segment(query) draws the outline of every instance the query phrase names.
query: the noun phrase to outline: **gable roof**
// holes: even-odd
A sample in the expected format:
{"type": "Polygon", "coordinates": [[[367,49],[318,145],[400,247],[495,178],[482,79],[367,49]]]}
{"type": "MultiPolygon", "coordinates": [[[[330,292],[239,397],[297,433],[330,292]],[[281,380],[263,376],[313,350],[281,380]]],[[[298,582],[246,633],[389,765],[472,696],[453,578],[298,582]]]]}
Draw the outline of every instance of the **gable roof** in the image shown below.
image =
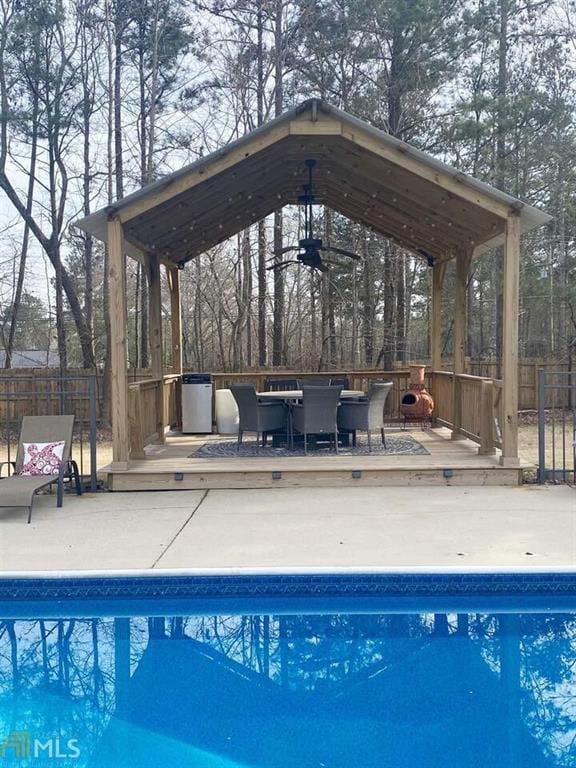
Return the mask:
{"type": "Polygon", "coordinates": [[[514,730],[517,764],[540,768],[549,766],[541,748],[516,711],[507,708],[507,698],[518,692],[503,684],[485,662],[478,647],[466,636],[452,636],[444,638],[395,638],[395,661],[365,666],[338,682],[326,680],[311,690],[296,690],[238,663],[206,644],[187,637],[152,639],[132,676],[94,756],[93,768],[116,766],[166,765],[167,746],[176,745],[172,763],[233,768],[264,766],[314,768],[323,765],[365,765],[424,766],[441,763],[471,766],[498,765],[514,730]],[[135,738],[144,733],[154,738],[135,738]]]}
{"type": "Polygon", "coordinates": [[[404,142],[320,100],[311,99],[225,147],[146,186],[119,201],[76,222],[79,227],[105,242],[108,217],[118,216],[123,223],[127,252],[135,258],[150,252],[166,263],[184,263],[287,204],[297,204],[308,173],[303,161],[309,157],[317,160],[314,181],[316,201],[387,237],[415,253],[426,252],[440,259],[451,258],[463,250],[481,252],[502,242],[506,218],[513,213],[519,215],[523,232],[549,222],[550,215],[459,171],[404,142]]]}

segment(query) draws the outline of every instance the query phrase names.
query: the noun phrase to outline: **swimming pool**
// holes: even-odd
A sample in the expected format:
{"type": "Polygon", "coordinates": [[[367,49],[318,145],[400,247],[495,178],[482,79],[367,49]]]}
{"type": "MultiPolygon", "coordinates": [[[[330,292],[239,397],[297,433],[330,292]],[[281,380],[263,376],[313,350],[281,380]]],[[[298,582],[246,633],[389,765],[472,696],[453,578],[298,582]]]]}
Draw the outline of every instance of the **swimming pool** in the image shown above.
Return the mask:
{"type": "Polygon", "coordinates": [[[0,578],[0,765],[65,765],[117,768],[144,766],[315,768],[469,766],[551,768],[576,765],[576,572],[426,573],[406,573],[181,573],[104,578],[83,576],[0,578]]]}

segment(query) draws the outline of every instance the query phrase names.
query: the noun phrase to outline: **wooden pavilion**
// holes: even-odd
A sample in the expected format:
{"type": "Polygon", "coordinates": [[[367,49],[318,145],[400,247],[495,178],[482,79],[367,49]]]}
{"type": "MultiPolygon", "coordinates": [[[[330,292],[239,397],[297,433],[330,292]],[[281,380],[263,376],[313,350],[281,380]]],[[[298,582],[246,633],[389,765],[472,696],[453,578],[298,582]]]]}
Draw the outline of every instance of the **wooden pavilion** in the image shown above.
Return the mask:
{"type": "MultiPolygon", "coordinates": [[[[428,379],[437,403],[436,422],[450,430],[451,442],[480,444],[481,470],[501,468],[515,470],[516,483],[519,465],[517,432],[519,271],[521,234],[551,220],[547,214],[459,171],[320,100],[311,99],[220,150],[149,185],[77,222],[78,227],[108,244],[111,330],[113,461],[109,468],[115,487],[168,487],[149,476],[147,486],[127,482],[129,474],[173,476],[174,487],[208,487],[205,468],[187,468],[182,444],[162,471],[152,466],[159,453],[145,446],[165,446],[165,430],[175,422],[182,362],[179,270],[199,255],[285,205],[296,204],[306,179],[305,158],[315,158],[315,200],[388,238],[414,254],[432,261],[431,368],[428,379]],[[499,244],[504,247],[503,272],[504,295],[501,381],[465,375],[466,293],[470,261],[499,244]],[[142,262],[148,277],[152,376],[140,382],[128,383],[127,357],[125,255],[142,262]],[[451,259],[456,263],[453,339],[453,371],[442,371],[441,352],[442,291],[446,266],[451,259]],[[164,374],[161,305],[161,266],[165,266],[171,299],[172,370],[164,374]]],[[[439,458],[427,467],[446,478],[446,470],[456,461],[439,458]]],[[[399,466],[386,457],[378,457],[382,471],[399,466]]],[[[222,466],[220,473],[238,474],[238,467],[222,466]]],[[[245,479],[230,482],[229,488],[253,482],[245,479]]],[[[351,472],[344,459],[337,460],[342,471],[351,472]]],[[[261,459],[261,472],[270,474],[265,459],[261,459]]],[[[218,476],[218,486],[227,486],[226,476],[218,476]]],[[[365,465],[374,469],[376,457],[365,465]]]]}

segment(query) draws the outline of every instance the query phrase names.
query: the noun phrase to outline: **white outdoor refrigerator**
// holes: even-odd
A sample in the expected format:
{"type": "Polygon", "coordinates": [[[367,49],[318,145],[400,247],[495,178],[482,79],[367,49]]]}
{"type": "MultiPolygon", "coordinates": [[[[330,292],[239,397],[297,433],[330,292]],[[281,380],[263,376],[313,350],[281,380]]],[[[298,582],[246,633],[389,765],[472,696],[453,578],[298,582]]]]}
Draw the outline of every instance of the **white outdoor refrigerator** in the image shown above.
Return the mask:
{"type": "Polygon", "coordinates": [[[211,433],[213,417],[212,412],[213,397],[212,378],[209,373],[191,373],[182,375],[182,433],[211,433]]]}

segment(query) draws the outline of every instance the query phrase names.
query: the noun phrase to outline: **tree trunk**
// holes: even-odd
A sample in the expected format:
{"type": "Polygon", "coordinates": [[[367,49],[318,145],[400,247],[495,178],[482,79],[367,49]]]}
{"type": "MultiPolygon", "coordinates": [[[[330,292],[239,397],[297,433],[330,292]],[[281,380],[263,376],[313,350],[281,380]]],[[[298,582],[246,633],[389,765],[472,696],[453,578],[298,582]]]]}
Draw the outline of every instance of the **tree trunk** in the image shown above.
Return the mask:
{"type": "Polygon", "coordinates": [[[364,360],[366,365],[369,367],[373,364],[374,350],[374,286],[373,263],[370,255],[366,238],[363,239],[363,254],[364,256],[363,267],[362,305],[364,360]]]}
{"type": "Polygon", "coordinates": [[[116,199],[123,199],[123,153],[122,130],[121,92],[122,72],[122,40],[125,22],[122,14],[123,8],[122,0],[117,0],[114,21],[114,47],[115,51],[114,64],[114,156],[116,191],[116,199]]]}
{"type": "MultiPolygon", "coordinates": [[[[265,367],[267,363],[266,320],[266,241],[265,222],[261,220],[258,224],[258,352],[258,362],[260,367],[265,367]]],[[[258,0],[257,9],[257,125],[261,126],[264,121],[264,88],[263,33],[264,29],[263,12],[263,0],[258,0]]]]}
{"type": "Polygon", "coordinates": [[[315,278],[314,271],[310,270],[309,280],[310,302],[310,317],[311,339],[311,358],[308,362],[309,368],[316,367],[318,360],[318,340],[317,317],[316,283],[315,278]]]}
{"type": "Polygon", "coordinates": [[[395,335],[396,339],[396,346],[395,357],[396,361],[404,363],[406,354],[406,268],[406,256],[400,249],[396,249],[396,266],[396,331],[395,335]]]}
{"type": "Polygon", "coordinates": [[[394,289],[392,264],[394,256],[393,251],[393,246],[389,243],[385,249],[384,266],[384,300],[383,323],[383,344],[378,358],[377,365],[381,364],[385,370],[391,370],[393,367],[394,353],[395,348],[394,337],[395,297],[394,289]]]}
{"type": "Polygon", "coordinates": [[[249,369],[252,367],[253,361],[252,338],[252,270],[251,247],[249,231],[247,228],[242,234],[242,256],[244,277],[243,294],[243,300],[245,307],[245,326],[246,348],[246,363],[249,369]]]}
{"type": "Polygon", "coordinates": [[[351,351],[350,357],[352,369],[355,369],[358,365],[358,301],[357,268],[354,264],[352,275],[352,328],[351,351]]]}
{"type": "MultiPolygon", "coordinates": [[[[30,230],[27,220],[24,227],[17,281],[10,316],[10,326],[5,347],[5,368],[11,368],[14,342],[24,283],[29,242],[30,230]]],[[[31,217],[34,198],[34,191],[38,137],[38,99],[37,92],[35,92],[33,102],[31,130],[31,151],[26,204],[27,217],[31,217]]]]}
{"type": "Polygon", "coordinates": [[[267,363],[266,316],[266,241],[265,222],[261,220],[258,224],[258,352],[258,362],[260,367],[265,367],[267,363]]]}
{"type": "MultiPolygon", "coordinates": [[[[504,191],[506,186],[506,136],[508,77],[508,24],[510,5],[515,0],[500,0],[499,4],[500,18],[498,52],[497,113],[496,132],[496,155],[495,186],[504,191]]],[[[497,362],[497,377],[501,375],[503,313],[503,249],[499,248],[494,252],[493,271],[493,279],[495,298],[494,316],[495,320],[495,350],[497,362]]]]}
{"type": "MultiPolygon", "coordinates": [[[[284,285],[284,270],[274,270],[274,302],[272,362],[275,367],[285,364],[283,330],[285,308],[284,285]]],[[[283,0],[276,0],[274,28],[275,50],[275,117],[281,116],[283,105],[283,57],[282,16],[283,0]]],[[[281,210],[277,210],[274,215],[274,250],[277,254],[283,246],[283,219],[281,210]]],[[[278,256],[276,261],[281,261],[282,257],[278,256]]]]}

